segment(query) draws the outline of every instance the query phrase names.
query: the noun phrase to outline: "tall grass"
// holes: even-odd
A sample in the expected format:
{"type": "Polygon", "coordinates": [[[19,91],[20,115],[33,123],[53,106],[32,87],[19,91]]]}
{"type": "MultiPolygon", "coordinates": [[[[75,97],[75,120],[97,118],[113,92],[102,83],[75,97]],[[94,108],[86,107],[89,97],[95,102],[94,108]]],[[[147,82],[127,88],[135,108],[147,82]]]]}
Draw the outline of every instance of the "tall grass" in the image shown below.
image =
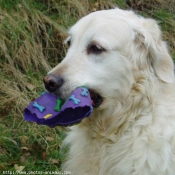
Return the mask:
{"type": "Polygon", "coordinates": [[[35,170],[41,171],[48,170],[60,170],[60,164],[64,161],[67,148],[61,149],[61,143],[64,136],[63,128],[59,127],[51,128],[44,126],[38,126],[33,123],[28,123],[23,120],[23,109],[30,101],[38,96],[44,89],[42,82],[42,78],[50,68],[59,63],[65,55],[66,49],[62,44],[66,36],[66,29],[68,28],[79,19],[89,13],[98,10],[112,8],[116,6],[123,8],[132,8],[139,13],[149,17],[153,17],[160,21],[161,26],[164,32],[164,38],[169,41],[172,55],[175,55],[174,49],[175,47],[175,27],[174,20],[175,9],[172,8],[175,3],[171,1],[166,1],[172,6],[170,6],[162,0],[147,1],[132,0],[71,0],[0,0],[0,172],[4,170],[35,170]]]}

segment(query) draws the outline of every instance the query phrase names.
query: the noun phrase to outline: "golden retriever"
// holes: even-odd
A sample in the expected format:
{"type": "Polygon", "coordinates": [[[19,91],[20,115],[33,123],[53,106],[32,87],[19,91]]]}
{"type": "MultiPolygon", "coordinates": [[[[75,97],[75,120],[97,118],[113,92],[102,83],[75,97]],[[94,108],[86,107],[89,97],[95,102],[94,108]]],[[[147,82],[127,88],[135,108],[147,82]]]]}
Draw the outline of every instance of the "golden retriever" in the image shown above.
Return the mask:
{"type": "Polygon", "coordinates": [[[89,88],[94,102],[94,110],[91,116],[85,119],[79,124],[71,127],[63,144],[71,145],[67,159],[63,166],[63,170],[70,171],[72,175],[175,175],[175,92],[174,69],[173,61],[168,52],[166,44],[161,37],[161,32],[155,20],[145,18],[137,15],[132,11],[117,9],[97,11],[90,14],[79,20],[69,31],[69,37],[64,41],[70,45],[66,56],[63,61],[50,71],[48,75],[55,79],[45,88],[64,99],[77,87],[85,85],[89,88]]]}

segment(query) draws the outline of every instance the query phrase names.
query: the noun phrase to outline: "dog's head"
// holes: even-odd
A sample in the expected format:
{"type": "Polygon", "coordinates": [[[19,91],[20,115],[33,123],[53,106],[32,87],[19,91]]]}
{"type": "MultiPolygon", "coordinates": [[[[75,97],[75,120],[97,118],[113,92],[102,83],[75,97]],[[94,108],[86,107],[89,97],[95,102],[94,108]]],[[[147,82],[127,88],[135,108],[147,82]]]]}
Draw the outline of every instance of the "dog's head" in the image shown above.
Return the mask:
{"type": "Polygon", "coordinates": [[[45,85],[48,90],[54,93],[65,100],[75,88],[81,86],[85,86],[89,88],[97,107],[100,106],[103,98],[103,104],[108,99],[114,98],[121,99],[126,97],[130,92],[136,80],[133,70],[144,71],[151,76],[155,76],[158,80],[170,83],[174,81],[174,68],[172,59],[169,55],[165,44],[161,39],[161,33],[155,21],[151,19],[147,19],[137,16],[131,11],[125,11],[118,9],[109,10],[99,11],[92,13],[78,21],[69,31],[69,36],[65,41],[69,46],[67,54],[63,61],[50,71],[44,79],[45,85]]]}

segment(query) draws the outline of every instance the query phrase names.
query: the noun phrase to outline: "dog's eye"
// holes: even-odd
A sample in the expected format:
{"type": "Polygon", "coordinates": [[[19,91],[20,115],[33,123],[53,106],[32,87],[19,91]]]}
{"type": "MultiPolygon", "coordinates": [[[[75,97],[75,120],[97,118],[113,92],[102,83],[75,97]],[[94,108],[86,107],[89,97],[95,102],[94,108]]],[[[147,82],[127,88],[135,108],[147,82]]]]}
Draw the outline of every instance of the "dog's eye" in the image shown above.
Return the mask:
{"type": "Polygon", "coordinates": [[[71,40],[68,40],[67,43],[67,44],[69,48],[71,44],[71,40]]]}
{"type": "Polygon", "coordinates": [[[87,53],[89,54],[93,53],[91,54],[99,54],[103,52],[104,51],[106,50],[102,47],[98,45],[92,44],[88,46],[87,53]]]}
{"type": "Polygon", "coordinates": [[[65,46],[70,47],[71,43],[71,37],[69,36],[63,43],[65,46]]]}

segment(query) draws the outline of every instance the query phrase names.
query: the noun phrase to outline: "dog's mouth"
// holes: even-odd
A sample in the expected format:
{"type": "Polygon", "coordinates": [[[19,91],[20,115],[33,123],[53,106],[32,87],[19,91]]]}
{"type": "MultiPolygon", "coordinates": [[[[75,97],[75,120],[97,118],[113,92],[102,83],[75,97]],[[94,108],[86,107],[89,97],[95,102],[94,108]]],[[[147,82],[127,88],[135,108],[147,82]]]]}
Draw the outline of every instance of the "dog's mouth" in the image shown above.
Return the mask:
{"type": "Polygon", "coordinates": [[[94,90],[90,89],[89,90],[91,96],[92,102],[94,104],[92,104],[94,108],[97,108],[102,104],[103,100],[103,99],[99,93],[94,90]]]}
{"type": "MultiPolygon", "coordinates": [[[[92,106],[95,108],[97,108],[102,104],[103,100],[102,96],[96,91],[92,89],[88,89],[92,100],[92,106]]],[[[64,101],[66,101],[66,100],[67,96],[66,98],[64,94],[64,97],[62,93],[59,92],[61,91],[58,91],[54,93],[55,95],[64,101]]]]}

